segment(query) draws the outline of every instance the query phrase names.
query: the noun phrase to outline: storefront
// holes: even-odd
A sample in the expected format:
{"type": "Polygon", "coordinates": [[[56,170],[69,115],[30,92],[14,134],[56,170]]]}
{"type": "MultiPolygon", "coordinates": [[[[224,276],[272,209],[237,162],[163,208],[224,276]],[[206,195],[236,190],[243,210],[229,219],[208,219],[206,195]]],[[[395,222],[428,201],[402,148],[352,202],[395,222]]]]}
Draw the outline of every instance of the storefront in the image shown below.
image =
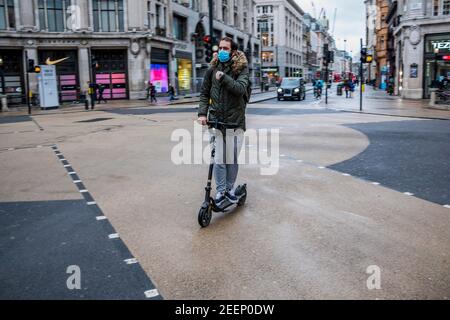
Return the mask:
{"type": "Polygon", "coordinates": [[[191,93],[192,89],[192,53],[176,51],[177,73],[176,72],[177,83],[176,83],[178,94],[187,94],[191,93]]]}
{"type": "Polygon", "coordinates": [[[262,70],[263,78],[264,82],[268,82],[274,84],[278,81],[280,76],[279,73],[279,67],[262,67],[261,72],[262,70]]]}
{"type": "Polygon", "coordinates": [[[103,97],[108,100],[127,99],[129,98],[128,83],[127,50],[96,50],[92,49],[92,57],[93,61],[97,61],[98,65],[94,70],[95,82],[106,87],[103,94],[103,97]]]}
{"type": "Polygon", "coordinates": [[[169,75],[169,51],[164,49],[152,48],[151,53],[150,78],[150,82],[155,86],[158,93],[168,93],[169,75]]]}
{"type": "Polygon", "coordinates": [[[79,100],[80,88],[78,70],[78,65],[77,50],[38,50],[39,64],[43,65],[48,64],[55,64],[56,66],[58,91],[59,95],[59,100],[61,103],[66,102],[70,102],[79,100]]]}
{"type": "Polygon", "coordinates": [[[450,77],[450,33],[448,34],[439,34],[427,35],[425,39],[424,72],[424,98],[430,98],[430,87],[434,80],[440,80],[444,78],[450,77]]]}
{"type": "Polygon", "coordinates": [[[0,90],[1,94],[6,93],[8,98],[8,103],[13,105],[26,103],[26,98],[24,94],[23,67],[23,50],[1,50],[0,57],[3,61],[3,66],[1,66],[2,70],[0,70],[0,81],[3,81],[0,85],[0,90]]]}

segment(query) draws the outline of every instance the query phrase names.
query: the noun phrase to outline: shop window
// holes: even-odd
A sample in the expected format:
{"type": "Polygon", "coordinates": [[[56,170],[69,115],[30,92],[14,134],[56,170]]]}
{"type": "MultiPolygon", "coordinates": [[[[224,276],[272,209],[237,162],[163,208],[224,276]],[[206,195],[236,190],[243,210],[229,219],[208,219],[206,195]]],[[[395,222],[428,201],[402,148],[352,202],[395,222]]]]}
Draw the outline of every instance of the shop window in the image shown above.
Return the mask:
{"type": "Polygon", "coordinates": [[[15,27],[15,19],[14,4],[14,0],[0,0],[0,29],[14,29],[15,27]]]}
{"type": "Polygon", "coordinates": [[[98,32],[124,32],[124,11],[123,0],[93,0],[94,18],[94,30],[98,32]]]}

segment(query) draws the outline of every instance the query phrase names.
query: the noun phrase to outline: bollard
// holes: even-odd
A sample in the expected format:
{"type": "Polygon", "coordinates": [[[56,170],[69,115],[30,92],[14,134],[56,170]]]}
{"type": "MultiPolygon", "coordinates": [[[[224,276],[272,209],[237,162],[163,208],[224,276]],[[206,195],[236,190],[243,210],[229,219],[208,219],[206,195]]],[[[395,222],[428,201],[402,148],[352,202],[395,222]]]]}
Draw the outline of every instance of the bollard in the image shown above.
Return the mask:
{"type": "Polygon", "coordinates": [[[1,99],[1,111],[9,111],[7,100],[7,96],[6,95],[2,95],[1,97],[0,95],[1,99]]]}
{"type": "Polygon", "coordinates": [[[436,97],[437,89],[433,88],[430,88],[430,93],[431,93],[430,97],[430,101],[429,105],[433,107],[437,106],[436,105],[436,97]]]}

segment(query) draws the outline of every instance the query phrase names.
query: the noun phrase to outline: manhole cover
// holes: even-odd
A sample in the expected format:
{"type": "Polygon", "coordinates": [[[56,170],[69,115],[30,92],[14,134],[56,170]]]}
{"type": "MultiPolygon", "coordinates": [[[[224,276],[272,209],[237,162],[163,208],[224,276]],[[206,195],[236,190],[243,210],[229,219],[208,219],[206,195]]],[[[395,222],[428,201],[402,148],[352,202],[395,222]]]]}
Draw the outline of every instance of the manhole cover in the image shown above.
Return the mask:
{"type": "Polygon", "coordinates": [[[93,119],[81,121],[75,122],[78,123],[89,123],[98,122],[110,120],[115,119],[113,118],[95,118],[93,119]]]}

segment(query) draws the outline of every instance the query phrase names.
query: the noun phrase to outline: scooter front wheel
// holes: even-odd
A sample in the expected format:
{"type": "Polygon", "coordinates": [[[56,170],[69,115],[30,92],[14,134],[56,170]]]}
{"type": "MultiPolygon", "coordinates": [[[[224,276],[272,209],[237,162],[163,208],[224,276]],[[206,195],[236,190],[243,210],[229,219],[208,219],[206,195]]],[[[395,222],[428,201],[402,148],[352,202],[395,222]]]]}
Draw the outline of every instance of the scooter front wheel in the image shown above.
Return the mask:
{"type": "Polygon", "coordinates": [[[211,206],[207,205],[209,206],[204,206],[200,209],[198,217],[198,221],[201,227],[204,228],[208,227],[210,224],[212,217],[212,210],[211,206]]]}

